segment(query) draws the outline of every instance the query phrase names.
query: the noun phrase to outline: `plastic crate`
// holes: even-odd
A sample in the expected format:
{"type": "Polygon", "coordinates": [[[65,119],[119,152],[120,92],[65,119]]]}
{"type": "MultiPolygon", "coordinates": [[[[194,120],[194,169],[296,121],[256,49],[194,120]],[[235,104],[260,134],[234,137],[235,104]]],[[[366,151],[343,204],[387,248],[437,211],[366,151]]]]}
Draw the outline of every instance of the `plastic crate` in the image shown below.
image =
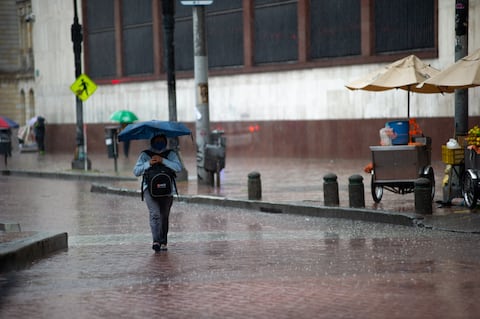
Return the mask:
{"type": "Polygon", "coordinates": [[[464,160],[464,150],[463,148],[455,149],[450,149],[448,148],[444,145],[442,145],[442,161],[446,164],[452,164],[450,165],[458,164],[462,163],[464,160]]]}

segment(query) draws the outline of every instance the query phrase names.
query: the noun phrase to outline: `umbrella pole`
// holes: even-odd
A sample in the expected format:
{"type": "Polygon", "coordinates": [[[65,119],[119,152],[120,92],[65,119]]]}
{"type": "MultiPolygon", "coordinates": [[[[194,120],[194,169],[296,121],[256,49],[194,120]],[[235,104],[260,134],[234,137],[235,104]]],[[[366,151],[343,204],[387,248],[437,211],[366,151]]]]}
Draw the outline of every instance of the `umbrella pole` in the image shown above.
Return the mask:
{"type": "Polygon", "coordinates": [[[410,86],[408,86],[407,95],[408,93],[407,98],[407,118],[410,119],[410,86]]]}
{"type": "Polygon", "coordinates": [[[410,135],[410,86],[408,86],[407,95],[408,93],[407,100],[407,112],[408,126],[409,124],[408,131],[408,142],[412,142],[411,139],[412,137],[410,135]]]}

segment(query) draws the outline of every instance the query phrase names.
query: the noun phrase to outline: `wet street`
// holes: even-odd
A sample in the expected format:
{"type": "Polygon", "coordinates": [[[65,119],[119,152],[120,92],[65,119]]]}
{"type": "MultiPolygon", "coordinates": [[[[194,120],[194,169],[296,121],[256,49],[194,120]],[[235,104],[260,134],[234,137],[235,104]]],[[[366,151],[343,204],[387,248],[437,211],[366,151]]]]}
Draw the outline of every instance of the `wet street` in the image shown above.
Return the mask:
{"type": "Polygon", "coordinates": [[[145,204],[139,198],[90,192],[91,182],[1,176],[0,181],[1,219],[19,222],[23,231],[69,232],[69,249],[39,260],[26,269],[0,274],[0,318],[329,318],[477,318],[480,311],[480,236],[366,222],[267,213],[249,210],[174,202],[171,214],[168,252],[154,253],[151,249],[151,241],[145,204]]]}

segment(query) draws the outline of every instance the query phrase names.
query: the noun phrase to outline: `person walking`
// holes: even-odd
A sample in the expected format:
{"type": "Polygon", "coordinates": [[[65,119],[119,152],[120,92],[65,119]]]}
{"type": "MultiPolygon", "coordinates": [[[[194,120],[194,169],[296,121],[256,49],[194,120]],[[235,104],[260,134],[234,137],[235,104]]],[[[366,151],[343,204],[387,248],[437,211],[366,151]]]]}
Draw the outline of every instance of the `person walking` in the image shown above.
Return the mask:
{"type": "Polygon", "coordinates": [[[45,136],[45,120],[42,116],[38,116],[36,121],[34,124],[34,132],[36,143],[37,143],[38,151],[40,155],[44,155],[45,153],[45,146],[44,142],[45,136]]]}
{"type": "MultiPolygon", "coordinates": [[[[149,212],[149,220],[153,242],[151,248],[157,252],[167,250],[167,238],[169,226],[169,219],[170,211],[173,201],[173,195],[176,191],[174,182],[172,186],[172,192],[167,196],[157,197],[153,197],[148,190],[148,186],[146,182],[142,180],[142,189],[147,207],[149,212]]],[[[167,138],[163,135],[157,135],[150,140],[151,149],[141,152],[133,170],[135,176],[141,176],[150,168],[155,165],[163,165],[169,168],[175,172],[181,171],[182,167],[181,161],[175,151],[167,149],[167,138]]]]}
{"type": "MultiPolygon", "coordinates": [[[[130,145],[130,141],[128,140],[123,142],[124,145],[123,148],[125,158],[128,158],[129,154],[130,145]]],[[[124,122],[126,123],[121,123],[120,133],[128,124],[131,124],[131,122],[124,122]]]]}

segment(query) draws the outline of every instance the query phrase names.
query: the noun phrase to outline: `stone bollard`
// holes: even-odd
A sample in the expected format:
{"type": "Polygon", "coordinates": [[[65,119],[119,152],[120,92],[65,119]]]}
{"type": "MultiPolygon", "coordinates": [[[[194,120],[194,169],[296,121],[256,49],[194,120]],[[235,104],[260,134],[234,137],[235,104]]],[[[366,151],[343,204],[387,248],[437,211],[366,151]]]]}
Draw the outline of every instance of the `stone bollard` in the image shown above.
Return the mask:
{"type": "Polygon", "coordinates": [[[260,200],[262,196],[260,173],[256,172],[252,172],[248,174],[248,199],[251,200],[260,200]]]}
{"type": "Polygon", "coordinates": [[[431,188],[431,184],[429,178],[417,178],[414,183],[414,190],[415,212],[419,214],[432,214],[432,207],[431,188]]]}
{"type": "Polygon", "coordinates": [[[339,206],[339,199],[338,186],[337,177],[336,175],[332,173],[328,173],[323,177],[324,181],[323,187],[324,189],[324,202],[325,206],[339,206]]]}
{"type": "Polygon", "coordinates": [[[349,177],[349,187],[348,185],[349,193],[349,203],[350,207],[357,208],[364,208],[365,206],[364,186],[363,181],[363,177],[359,175],[353,175],[349,177]]]}

